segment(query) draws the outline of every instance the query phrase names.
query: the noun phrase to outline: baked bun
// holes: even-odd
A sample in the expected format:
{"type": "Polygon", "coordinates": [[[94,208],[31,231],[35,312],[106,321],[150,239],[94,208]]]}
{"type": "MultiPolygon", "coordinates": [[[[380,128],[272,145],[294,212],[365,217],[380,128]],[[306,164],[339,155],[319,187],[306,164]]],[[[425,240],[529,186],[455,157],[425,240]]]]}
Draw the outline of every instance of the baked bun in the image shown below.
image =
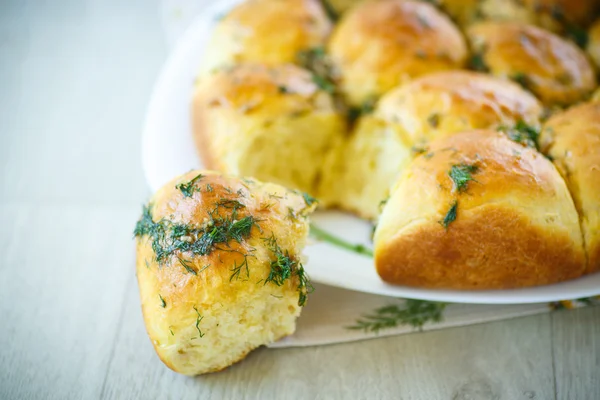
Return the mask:
{"type": "Polygon", "coordinates": [[[493,75],[514,80],[532,92],[545,104],[551,106],[565,106],[584,99],[596,86],[594,71],[584,52],[573,43],[557,36],[548,31],[529,25],[507,22],[485,22],[471,26],[467,32],[474,54],[475,67],[488,71],[493,75]]]}
{"type": "Polygon", "coordinates": [[[539,127],[543,109],[535,97],[515,84],[484,74],[466,71],[449,71],[426,75],[393,90],[382,98],[374,113],[362,117],[350,137],[331,154],[324,168],[323,179],[319,196],[326,204],[332,204],[369,219],[374,219],[379,213],[379,204],[388,195],[389,189],[413,152],[424,151],[429,140],[469,129],[496,128],[500,126],[513,126],[522,121],[534,127],[539,127]]]}
{"type": "Polygon", "coordinates": [[[343,93],[351,105],[360,106],[365,102],[379,97],[388,90],[415,77],[436,71],[460,68],[465,64],[467,57],[467,50],[464,38],[458,29],[445,15],[429,4],[415,1],[393,0],[363,2],[343,15],[332,35],[328,46],[334,75],[339,81],[343,93]]]}
{"type": "Polygon", "coordinates": [[[296,61],[299,53],[312,48],[323,46],[331,30],[332,24],[318,0],[248,0],[238,5],[218,22],[207,48],[201,69],[201,73],[207,73],[213,69],[245,62],[257,62],[269,64],[292,63],[296,61]]]}
{"type": "Polygon", "coordinates": [[[405,170],[394,187],[390,198],[383,210],[375,234],[375,261],[378,274],[386,282],[416,287],[458,289],[503,289],[542,285],[571,279],[583,275],[585,268],[585,258],[577,212],[565,182],[549,160],[536,151],[512,141],[503,133],[484,129],[459,133],[432,141],[427,154],[417,157],[405,170]]]}
{"type": "Polygon", "coordinates": [[[517,1],[511,0],[441,0],[441,7],[450,14],[460,26],[466,27],[478,22],[492,20],[518,22],[536,25],[552,31],[569,34],[576,29],[584,29],[592,22],[593,16],[598,14],[598,0],[521,0],[517,1]]]}
{"type": "Polygon", "coordinates": [[[574,107],[553,116],[547,121],[540,137],[541,150],[549,155],[565,179],[570,190],[579,213],[588,259],[588,272],[600,270],[600,103],[585,103],[574,107]]]}
{"type": "Polygon", "coordinates": [[[179,373],[193,375],[221,370],[245,357],[254,348],[273,342],[294,332],[296,320],[306,299],[308,282],[300,260],[308,229],[307,216],[314,207],[313,200],[274,184],[262,183],[253,179],[242,179],[210,172],[192,171],[168,183],[153,196],[136,226],[137,250],[137,274],[146,329],[158,355],[167,366],[179,373]]]}
{"type": "Polygon", "coordinates": [[[600,18],[591,27],[588,33],[588,40],[586,50],[595,65],[597,70],[600,71],[600,18]]]}
{"type": "Polygon", "coordinates": [[[314,193],[322,160],[334,142],[345,135],[345,117],[336,111],[331,94],[322,89],[314,83],[310,72],[292,65],[266,66],[255,64],[240,64],[200,79],[195,90],[192,106],[193,134],[199,152],[206,168],[242,176],[253,176],[259,179],[276,183],[307,192],[314,193]]]}

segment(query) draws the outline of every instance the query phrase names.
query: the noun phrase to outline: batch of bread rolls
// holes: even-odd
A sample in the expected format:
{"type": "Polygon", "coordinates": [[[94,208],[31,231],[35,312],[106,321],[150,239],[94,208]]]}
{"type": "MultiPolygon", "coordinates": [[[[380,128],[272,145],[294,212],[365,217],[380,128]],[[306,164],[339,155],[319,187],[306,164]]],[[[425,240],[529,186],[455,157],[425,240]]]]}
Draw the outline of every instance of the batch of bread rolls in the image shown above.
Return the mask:
{"type": "Polygon", "coordinates": [[[173,370],[190,375],[220,370],[243,358],[250,350],[295,332],[295,322],[311,289],[301,254],[309,230],[308,217],[317,206],[342,210],[375,223],[374,248],[376,270],[384,282],[415,287],[469,290],[520,288],[561,282],[600,270],[600,94],[597,78],[600,67],[600,0],[449,0],[429,1],[389,0],[247,0],[218,20],[200,67],[191,104],[193,138],[206,171],[192,171],[171,181],[153,196],[136,226],[138,278],[147,330],[160,358],[173,370]]]}

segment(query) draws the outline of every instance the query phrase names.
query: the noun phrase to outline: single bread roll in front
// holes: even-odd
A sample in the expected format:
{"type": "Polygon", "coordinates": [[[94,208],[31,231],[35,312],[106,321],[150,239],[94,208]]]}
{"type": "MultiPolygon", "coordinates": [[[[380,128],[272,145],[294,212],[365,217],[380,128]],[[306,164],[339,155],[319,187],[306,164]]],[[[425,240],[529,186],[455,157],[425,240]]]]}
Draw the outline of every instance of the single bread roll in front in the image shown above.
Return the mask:
{"type": "Polygon", "coordinates": [[[532,92],[547,106],[566,106],[586,98],[596,88],[596,80],[593,68],[585,53],[573,43],[548,31],[529,25],[507,22],[485,22],[471,26],[467,33],[474,54],[472,60],[473,67],[499,77],[513,80],[532,92]]]}
{"type": "Polygon", "coordinates": [[[351,135],[329,155],[325,164],[319,197],[328,205],[334,204],[368,219],[374,219],[379,213],[380,203],[387,195],[398,174],[414,153],[424,151],[429,141],[438,137],[469,129],[496,128],[500,126],[512,126],[522,123],[539,128],[543,110],[542,106],[535,97],[514,83],[480,73],[467,71],[448,71],[430,74],[416,79],[389,92],[380,101],[373,113],[362,116],[351,135]]]}
{"type": "Polygon", "coordinates": [[[544,126],[540,139],[541,150],[549,155],[565,179],[578,209],[588,258],[588,272],[600,271],[600,102],[581,104],[551,117],[544,126]]]}
{"type": "Polygon", "coordinates": [[[332,24],[318,0],[248,0],[238,5],[218,22],[208,45],[201,69],[201,74],[206,74],[217,68],[226,67],[245,62],[258,62],[272,65],[296,62],[300,53],[314,48],[323,46],[331,30],[332,24]]]}
{"type": "Polygon", "coordinates": [[[191,111],[194,138],[203,163],[206,168],[242,176],[253,176],[259,179],[280,184],[314,194],[322,160],[333,145],[345,135],[345,117],[336,110],[331,94],[314,82],[312,74],[308,71],[292,65],[268,66],[256,64],[242,64],[232,68],[220,70],[214,74],[200,79],[195,90],[191,111]]]}
{"type": "Polygon", "coordinates": [[[301,262],[301,253],[308,231],[307,217],[315,206],[313,199],[276,185],[209,172],[192,171],[168,183],[153,196],[134,229],[137,242],[137,275],[146,329],[160,359],[174,371],[189,375],[218,371],[244,358],[248,352],[259,346],[273,342],[294,332],[296,320],[306,299],[309,283],[301,262]]]}
{"type": "Polygon", "coordinates": [[[417,157],[403,173],[396,184],[379,220],[374,239],[376,271],[385,282],[418,287],[456,289],[505,289],[548,284],[578,277],[585,272],[585,259],[577,212],[565,182],[549,160],[535,150],[512,141],[503,133],[485,130],[458,133],[432,142],[427,153],[417,157]]]}
{"type": "Polygon", "coordinates": [[[351,9],[344,15],[332,34],[328,47],[333,67],[333,74],[340,82],[342,92],[352,106],[359,107],[365,102],[379,97],[390,89],[415,77],[437,71],[461,68],[467,60],[467,48],[463,36],[450,19],[432,5],[416,1],[394,0],[366,1],[351,9]]]}

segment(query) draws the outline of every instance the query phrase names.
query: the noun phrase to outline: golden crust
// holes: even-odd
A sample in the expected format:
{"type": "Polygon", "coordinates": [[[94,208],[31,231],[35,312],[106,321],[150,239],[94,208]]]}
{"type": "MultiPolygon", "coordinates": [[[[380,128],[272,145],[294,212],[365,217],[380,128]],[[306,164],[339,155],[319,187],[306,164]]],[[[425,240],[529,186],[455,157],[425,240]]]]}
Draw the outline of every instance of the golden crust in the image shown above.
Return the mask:
{"type": "Polygon", "coordinates": [[[574,44],[547,31],[533,26],[508,22],[485,22],[471,26],[466,32],[474,53],[479,55],[484,65],[492,75],[517,81],[533,92],[545,104],[551,106],[565,106],[584,99],[597,86],[594,71],[584,52],[574,44]]]}
{"type": "Polygon", "coordinates": [[[597,70],[600,71],[600,19],[597,19],[591,27],[588,33],[588,41],[586,49],[590,57],[595,65],[597,70]]]}
{"type": "Polygon", "coordinates": [[[197,85],[191,107],[193,134],[197,149],[206,167],[232,174],[251,176],[308,192],[314,193],[322,159],[335,142],[346,133],[345,119],[335,108],[332,96],[314,83],[310,72],[292,65],[267,66],[256,64],[242,64],[200,79],[197,85]]]}
{"type": "Polygon", "coordinates": [[[585,272],[585,260],[577,213],[564,181],[551,163],[539,153],[513,142],[500,132],[478,130],[464,132],[432,142],[427,155],[417,157],[403,173],[383,211],[375,236],[375,259],[377,271],[382,279],[390,283],[421,287],[459,289],[503,289],[548,284],[578,277],[585,272]],[[452,165],[473,165],[477,167],[463,192],[455,190],[449,175],[452,165]],[[453,204],[456,204],[456,219],[445,227],[440,222],[447,218],[453,204]]]}
{"type": "Polygon", "coordinates": [[[578,210],[588,256],[588,272],[600,271],[600,102],[581,104],[551,117],[545,125],[540,138],[541,150],[550,155],[558,169],[566,180],[578,210]]]}
{"type": "Polygon", "coordinates": [[[599,12],[599,2],[595,0],[522,0],[518,1],[504,0],[441,0],[441,7],[450,14],[460,26],[467,27],[475,23],[489,20],[519,22],[535,25],[556,32],[564,32],[574,28],[586,28],[591,22],[591,18],[599,12]]]}
{"type": "Polygon", "coordinates": [[[390,89],[415,77],[436,71],[453,69],[462,67],[466,63],[467,51],[465,41],[461,33],[447,17],[430,4],[414,1],[388,0],[386,1],[368,1],[360,4],[345,14],[334,30],[328,46],[335,75],[339,79],[342,91],[352,105],[359,106],[364,102],[380,96],[390,89]]]}
{"type": "Polygon", "coordinates": [[[430,74],[416,79],[389,92],[382,98],[373,114],[361,117],[350,136],[329,155],[325,164],[319,197],[329,205],[336,205],[367,219],[374,219],[380,214],[380,204],[389,194],[389,189],[412,156],[411,150],[424,149],[430,140],[468,129],[495,128],[499,126],[512,126],[522,120],[529,125],[539,127],[543,109],[535,97],[515,84],[480,73],[465,71],[450,71],[430,74]]]}
{"type": "MultiPolygon", "coordinates": [[[[308,232],[308,224],[305,218],[314,208],[299,194],[274,184],[264,184],[253,179],[242,179],[206,171],[192,171],[166,184],[150,201],[152,221],[171,227],[177,225],[194,228],[210,229],[210,221],[217,217],[233,217],[238,221],[250,216],[255,220],[248,233],[240,241],[232,239],[209,248],[203,255],[186,251],[173,250],[160,259],[153,246],[153,237],[145,234],[137,236],[137,274],[144,318],[149,336],[161,360],[172,369],[183,374],[192,375],[220,370],[243,358],[250,350],[293,333],[296,319],[300,312],[299,301],[299,276],[293,274],[280,285],[265,281],[271,270],[271,261],[276,258],[272,243],[267,242],[267,238],[275,238],[277,245],[292,258],[298,260],[308,232]],[[201,177],[195,181],[191,195],[187,196],[176,186],[192,182],[201,173],[201,177]]],[[[181,237],[183,241],[196,242],[201,240],[191,235],[181,237]]]]}
{"type": "Polygon", "coordinates": [[[247,62],[259,62],[267,64],[294,63],[299,52],[312,48],[323,46],[331,30],[331,23],[318,0],[250,0],[242,3],[236,7],[219,21],[212,35],[207,50],[201,70],[202,74],[207,73],[216,68],[247,62]]]}
{"type": "Polygon", "coordinates": [[[376,112],[377,116],[393,125],[395,130],[409,146],[420,146],[435,138],[465,130],[495,128],[499,126],[511,126],[519,121],[523,121],[532,126],[539,126],[543,111],[542,106],[535,97],[517,85],[485,74],[467,71],[449,71],[430,74],[419,78],[390,92],[382,98],[376,112]]]}

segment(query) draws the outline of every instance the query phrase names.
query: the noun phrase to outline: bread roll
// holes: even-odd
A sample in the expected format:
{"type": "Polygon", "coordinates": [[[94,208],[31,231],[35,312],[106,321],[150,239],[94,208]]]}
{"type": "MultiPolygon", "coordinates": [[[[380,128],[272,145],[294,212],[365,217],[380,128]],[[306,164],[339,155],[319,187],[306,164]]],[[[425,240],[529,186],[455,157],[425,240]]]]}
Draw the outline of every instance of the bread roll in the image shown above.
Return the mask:
{"type": "Polygon", "coordinates": [[[415,77],[436,71],[460,68],[465,64],[467,57],[467,50],[464,38],[452,22],[432,5],[415,1],[387,0],[385,1],[368,1],[360,4],[343,15],[332,35],[328,47],[333,67],[333,73],[340,82],[341,90],[351,105],[360,106],[365,102],[379,97],[388,90],[415,77]]]}
{"type": "Polygon", "coordinates": [[[548,284],[578,277],[585,272],[585,259],[577,212],[565,182],[549,160],[536,151],[512,141],[497,131],[477,130],[458,133],[432,142],[427,153],[416,158],[405,170],[394,187],[390,198],[383,210],[374,238],[376,267],[379,275],[385,282],[418,287],[454,289],[506,289],[548,284]]]}
{"type": "Polygon", "coordinates": [[[311,73],[293,65],[266,66],[255,64],[242,64],[231,68],[221,70],[200,80],[196,88],[192,104],[193,134],[199,152],[206,168],[243,176],[254,176],[262,180],[277,183],[314,194],[322,160],[334,142],[345,135],[345,118],[335,110],[331,95],[313,82],[311,73]]]}
{"type": "Polygon", "coordinates": [[[600,71],[600,17],[592,26],[589,31],[588,35],[587,52],[594,63],[596,67],[597,71],[600,71]]]}
{"type": "Polygon", "coordinates": [[[461,0],[441,0],[441,7],[451,15],[460,26],[467,27],[478,22],[492,20],[518,22],[536,25],[555,32],[559,32],[568,34],[577,29],[585,29],[592,21],[593,16],[598,14],[598,0],[592,0],[461,0]]]}
{"type": "Polygon", "coordinates": [[[264,184],[253,179],[242,179],[205,171],[193,171],[173,180],[157,192],[146,207],[135,229],[137,245],[137,275],[146,329],[158,355],[168,367],[181,374],[194,375],[221,370],[245,357],[247,353],[259,346],[270,343],[294,332],[296,320],[306,299],[309,283],[300,260],[308,229],[306,218],[315,206],[312,199],[273,184],[264,184]]]}
{"type": "Polygon", "coordinates": [[[588,259],[588,272],[600,271],[600,103],[585,103],[574,107],[553,116],[547,121],[540,137],[541,149],[550,156],[565,179],[570,190],[579,213],[588,259]]]}
{"type": "Polygon", "coordinates": [[[205,74],[217,68],[228,66],[244,62],[257,62],[269,64],[292,63],[297,60],[299,52],[313,48],[323,46],[331,30],[332,24],[318,0],[248,0],[238,5],[218,22],[214,30],[202,63],[201,74],[205,74]]]}
{"type": "Polygon", "coordinates": [[[480,73],[465,71],[450,71],[426,75],[393,90],[382,98],[374,113],[361,118],[348,140],[336,148],[329,157],[325,166],[319,198],[329,205],[335,205],[368,219],[375,219],[379,213],[381,201],[387,197],[390,187],[414,151],[423,151],[430,140],[467,129],[494,128],[501,126],[512,126],[521,121],[538,128],[543,109],[535,97],[515,84],[480,73]]]}
{"type": "Polygon", "coordinates": [[[474,54],[475,67],[488,71],[493,75],[514,80],[535,94],[547,106],[565,106],[584,99],[596,86],[594,71],[584,52],[571,42],[542,29],[528,25],[506,22],[485,22],[471,26],[467,32],[474,54]]]}

